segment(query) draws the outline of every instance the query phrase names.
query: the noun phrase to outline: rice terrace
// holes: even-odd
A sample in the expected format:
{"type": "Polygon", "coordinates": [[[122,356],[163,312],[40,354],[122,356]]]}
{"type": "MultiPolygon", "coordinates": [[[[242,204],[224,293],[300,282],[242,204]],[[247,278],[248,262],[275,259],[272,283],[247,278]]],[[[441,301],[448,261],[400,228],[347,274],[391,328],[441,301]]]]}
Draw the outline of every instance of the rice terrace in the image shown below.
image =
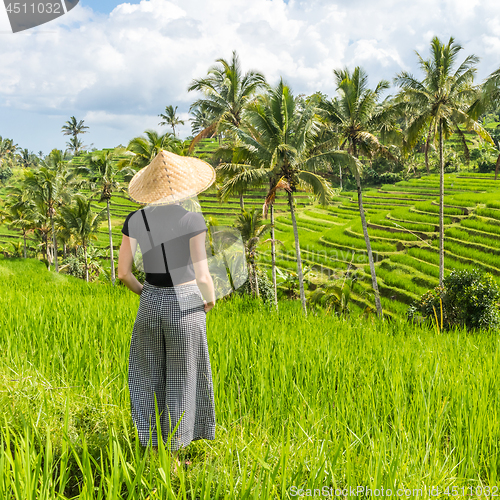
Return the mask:
{"type": "MultiPolygon", "coordinates": [[[[468,60],[454,85],[466,85],[471,101],[449,95],[442,112],[431,112],[432,104],[413,99],[416,86],[407,73],[398,75],[401,91],[390,103],[369,89],[362,69],[335,71],[340,97],[295,96],[283,81],[270,88],[258,74],[251,75],[253,100],[243,102],[241,115],[202,115],[216,107],[207,89],[228,80],[242,84],[237,54],[216,72],[190,86],[204,95],[193,106],[193,136],[183,141],[175,136],[176,110],[170,105],[162,116],[173,130],[162,135],[150,129],[124,146],[86,152],[78,138],[84,127],[73,116],[63,129],[72,135],[67,152],[56,150],[39,158],[0,137],[0,275],[3,285],[0,297],[0,402],[1,406],[0,499],[133,499],[368,498],[379,496],[414,498],[491,498],[500,495],[500,181],[497,177],[500,161],[500,77],[497,70],[483,87],[474,87],[468,71],[475,61],[468,60]],[[127,196],[126,186],[132,175],[162,150],[197,156],[216,167],[217,182],[197,197],[210,232],[218,226],[238,227],[245,243],[249,277],[244,286],[220,300],[207,316],[207,336],[213,373],[217,427],[215,441],[195,440],[182,454],[189,465],[174,472],[167,449],[142,449],[131,419],[127,375],[130,338],[140,299],[121,283],[115,270],[126,216],[141,207],[127,196]]],[[[435,39],[431,48],[438,62],[455,46],[435,39]]],[[[144,273],[135,267],[134,276],[144,281],[144,273]]]]}

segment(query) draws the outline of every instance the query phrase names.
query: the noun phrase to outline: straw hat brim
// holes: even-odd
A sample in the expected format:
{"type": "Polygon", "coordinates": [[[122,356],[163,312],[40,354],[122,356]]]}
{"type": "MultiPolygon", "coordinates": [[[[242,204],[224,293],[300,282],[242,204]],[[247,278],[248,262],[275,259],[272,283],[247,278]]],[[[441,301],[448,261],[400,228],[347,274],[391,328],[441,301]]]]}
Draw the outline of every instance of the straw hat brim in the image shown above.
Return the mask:
{"type": "Polygon", "coordinates": [[[216,176],[215,169],[208,163],[198,158],[181,156],[174,153],[162,150],[157,155],[150,164],[138,171],[131,180],[128,186],[128,193],[130,198],[139,204],[156,205],[166,205],[179,202],[195,196],[209,188],[215,180],[216,176]]]}

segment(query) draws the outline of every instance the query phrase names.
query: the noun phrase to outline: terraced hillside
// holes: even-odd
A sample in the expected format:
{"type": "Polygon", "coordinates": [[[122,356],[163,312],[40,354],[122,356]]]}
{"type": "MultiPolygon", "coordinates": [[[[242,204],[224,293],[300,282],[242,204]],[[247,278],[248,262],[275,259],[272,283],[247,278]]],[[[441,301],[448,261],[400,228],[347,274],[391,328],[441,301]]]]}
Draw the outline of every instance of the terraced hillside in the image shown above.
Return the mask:
{"type": "MultiPolygon", "coordinates": [[[[419,179],[364,191],[363,198],[375,259],[383,307],[388,314],[402,315],[413,300],[438,283],[438,199],[439,176],[433,175],[419,179]]],[[[363,237],[355,192],[343,192],[329,207],[315,205],[307,193],[297,193],[297,216],[303,261],[313,281],[320,282],[341,276],[351,262],[358,279],[353,290],[352,300],[360,308],[373,304],[365,242],[363,237]]],[[[492,273],[500,284],[500,187],[494,182],[493,174],[459,174],[446,174],[445,191],[445,257],[446,275],[453,268],[467,268],[478,267],[492,273]]],[[[284,245],[278,247],[277,265],[282,269],[294,271],[296,267],[292,226],[285,196],[280,194],[276,201],[276,223],[277,237],[284,245]]],[[[234,198],[222,204],[217,201],[215,187],[199,196],[205,217],[215,217],[219,224],[232,225],[240,210],[239,199],[234,198]]],[[[114,252],[117,258],[121,239],[121,227],[128,213],[138,208],[124,193],[115,193],[112,200],[112,219],[114,252]]],[[[253,191],[245,196],[245,208],[262,207],[265,191],[253,191]]],[[[0,247],[20,238],[19,233],[0,225],[0,247]]],[[[260,250],[260,265],[270,271],[270,245],[265,243],[260,250]]],[[[107,226],[105,222],[94,244],[109,250],[107,226]]],[[[95,209],[104,209],[105,203],[95,203],[95,209]]]]}
{"type": "MultiPolygon", "coordinates": [[[[376,267],[383,307],[389,314],[404,315],[409,303],[431,287],[437,286],[439,274],[438,235],[439,191],[438,175],[368,190],[363,193],[363,201],[369,225],[369,232],[376,261],[376,267]]],[[[494,183],[492,175],[448,174],[445,183],[445,257],[446,275],[454,268],[458,269],[477,267],[491,272],[500,284],[500,188],[494,183]]],[[[338,202],[327,208],[312,205],[299,210],[298,220],[304,264],[313,267],[320,279],[340,275],[352,261],[359,279],[354,288],[354,299],[360,307],[373,304],[370,288],[369,271],[365,244],[358,212],[356,193],[343,193],[338,202]]],[[[279,216],[277,222],[278,236],[288,247],[288,252],[281,252],[279,266],[294,269],[293,236],[290,216],[279,216]]]]}

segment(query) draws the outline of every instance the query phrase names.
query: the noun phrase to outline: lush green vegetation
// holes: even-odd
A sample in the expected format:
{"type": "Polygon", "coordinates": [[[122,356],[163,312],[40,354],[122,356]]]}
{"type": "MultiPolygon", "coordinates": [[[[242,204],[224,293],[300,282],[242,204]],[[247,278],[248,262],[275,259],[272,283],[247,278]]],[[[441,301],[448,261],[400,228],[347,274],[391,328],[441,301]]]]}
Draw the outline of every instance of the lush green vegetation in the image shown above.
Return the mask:
{"type": "MultiPolygon", "coordinates": [[[[243,77],[236,56],[189,86],[205,94],[192,105],[194,141],[178,141],[174,129],[181,123],[172,104],[160,115],[173,133],[160,134],[152,130],[130,140],[127,147],[82,153],[79,137],[86,127],[73,116],[64,128],[73,159],[57,150],[36,156],[0,137],[0,182],[11,184],[0,191],[0,243],[5,259],[0,260],[0,274],[6,286],[0,297],[1,399],[3,411],[0,456],[0,498],[163,498],[286,498],[294,495],[293,488],[364,486],[372,488],[473,487],[498,484],[500,428],[497,399],[499,348],[498,331],[469,336],[459,328],[446,333],[403,322],[410,304],[443,280],[438,238],[439,224],[445,225],[444,260],[447,283],[452,269],[490,271],[488,281],[473,289],[470,304],[500,283],[500,190],[493,172],[500,149],[496,129],[498,116],[484,113],[500,103],[500,72],[483,87],[473,86],[474,57],[450,74],[459,45],[444,46],[436,38],[431,41],[436,63],[446,51],[449,63],[443,78],[425,78],[421,83],[404,73],[397,76],[402,92],[393,99],[379,99],[389,83],[381,80],[374,91],[367,87],[367,74],[360,68],[334,71],[339,97],[297,96],[282,81],[273,89],[266,87],[264,76],[252,71],[243,77]],[[157,455],[141,449],[130,421],[127,382],[128,347],[139,300],[121,284],[110,286],[125,217],[140,206],[128,199],[124,189],[131,175],[149,163],[161,149],[201,157],[217,166],[218,183],[198,197],[209,225],[254,224],[245,242],[258,292],[259,269],[271,274],[270,245],[255,223],[265,201],[273,199],[280,295],[303,301],[280,301],[278,313],[271,304],[245,296],[221,300],[208,317],[209,344],[215,383],[218,430],[215,442],[194,442],[189,449],[192,467],[172,476],[168,456],[161,447],[157,455]],[[400,130],[395,111],[400,98],[406,98],[409,127],[400,130]],[[329,314],[314,301],[325,290],[336,290],[328,299],[338,314],[329,314]],[[387,140],[402,135],[412,151],[403,152],[387,140]],[[46,270],[58,259],[62,259],[60,273],[46,270]],[[386,321],[376,321],[373,312],[383,310],[386,321]],[[44,260],[21,259],[26,241],[28,256],[44,260]],[[473,134],[479,134],[490,146],[472,140],[473,134]],[[440,193],[439,173],[444,173],[444,193],[440,193]],[[445,105],[431,100],[446,93],[445,105]],[[440,219],[439,200],[443,200],[445,217],[440,219]],[[68,271],[95,283],[67,276],[68,271]],[[445,155],[436,151],[438,136],[445,155]],[[302,266],[295,245],[300,245],[302,266]]],[[[491,297],[492,311],[496,306],[496,292],[491,297]]]]}
{"type": "MultiPolygon", "coordinates": [[[[438,277],[437,228],[438,219],[437,214],[421,211],[415,213],[420,185],[423,193],[429,185],[437,187],[439,179],[436,175],[411,181],[411,191],[407,191],[408,181],[377,189],[365,189],[366,199],[385,196],[389,204],[393,195],[405,200],[407,204],[367,210],[368,223],[376,225],[368,229],[377,261],[377,270],[385,258],[406,265],[414,273],[422,273],[433,278],[438,277]]],[[[332,204],[324,207],[312,202],[305,193],[297,193],[297,222],[301,236],[301,246],[305,265],[317,267],[312,283],[321,283],[347,269],[348,264],[352,261],[361,283],[368,286],[366,247],[355,204],[349,200],[355,199],[355,193],[348,193],[333,200],[332,204]]],[[[470,214],[452,215],[445,218],[446,275],[453,269],[470,269],[475,266],[493,273],[498,280],[500,276],[499,236],[500,226],[495,219],[478,215],[485,206],[494,204],[500,193],[489,175],[476,180],[474,185],[449,199],[446,204],[467,203],[470,214]]],[[[278,266],[287,271],[294,272],[295,257],[292,223],[283,198],[278,195],[276,202],[276,236],[285,246],[278,246],[278,266]]],[[[393,275],[382,270],[378,277],[381,285],[390,287],[386,294],[397,298],[385,303],[384,310],[388,314],[404,317],[408,298],[395,292],[421,293],[422,289],[411,284],[412,272],[393,275]]],[[[233,225],[240,211],[238,198],[230,198],[231,203],[220,204],[211,190],[200,195],[199,199],[206,217],[215,217],[219,224],[233,225]]],[[[112,230],[116,259],[121,238],[121,228],[126,215],[139,206],[120,194],[114,194],[111,200],[112,230]]],[[[352,293],[354,311],[368,302],[373,304],[369,290],[359,288],[352,293]],[[369,292],[362,297],[357,292],[369,292]]],[[[19,233],[0,225],[0,244],[8,250],[10,242],[19,242],[19,233]]],[[[246,208],[260,207],[264,196],[264,191],[253,190],[244,196],[246,208]]],[[[266,243],[261,246],[257,263],[270,274],[270,245],[266,243]]],[[[106,220],[93,243],[105,251],[109,244],[106,220]]],[[[467,177],[460,173],[446,175],[447,183],[456,185],[463,181],[470,182],[467,177]]],[[[427,198],[425,208],[436,207],[430,203],[439,199],[436,194],[427,198]]],[[[104,269],[109,269],[109,261],[104,256],[101,260],[104,269]]],[[[95,208],[104,209],[105,203],[94,202],[95,208]]]]}
{"type": "Polygon", "coordinates": [[[190,468],[176,476],[170,469],[168,454],[155,455],[141,450],[130,420],[127,381],[127,365],[130,337],[139,299],[123,286],[111,287],[49,272],[41,262],[17,260],[0,260],[0,274],[5,285],[0,301],[0,347],[3,354],[0,364],[0,397],[3,417],[0,454],[0,497],[18,499],[93,498],[291,498],[291,488],[343,487],[357,485],[373,488],[416,488],[425,485],[472,486],[499,484],[498,443],[500,439],[500,417],[498,409],[500,342],[497,334],[468,335],[456,330],[445,336],[397,321],[383,324],[357,318],[347,321],[326,315],[321,309],[305,318],[297,301],[280,302],[279,315],[249,296],[222,301],[208,315],[208,340],[214,378],[217,426],[216,441],[194,441],[189,448],[190,468]]]}

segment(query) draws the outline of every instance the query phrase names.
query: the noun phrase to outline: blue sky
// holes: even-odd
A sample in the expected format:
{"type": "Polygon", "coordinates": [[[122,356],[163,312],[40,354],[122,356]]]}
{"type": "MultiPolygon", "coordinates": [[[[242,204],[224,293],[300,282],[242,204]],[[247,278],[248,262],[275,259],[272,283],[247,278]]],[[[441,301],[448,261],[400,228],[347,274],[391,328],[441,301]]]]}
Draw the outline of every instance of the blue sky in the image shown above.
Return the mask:
{"type": "MultiPolygon", "coordinates": [[[[110,13],[115,7],[124,2],[121,2],[117,0],[80,0],[80,4],[83,6],[87,6],[96,12],[106,13],[110,13]]],[[[129,0],[128,3],[133,4],[139,4],[141,0],[129,0]]]]}
{"type": "Polygon", "coordinates": [[[460,63],[469,53],[481,57],[477,75],[478,82],[500,67],[500,3],[487,0],[315,0],[212,0],[147,0],[127,2],[104,0],[82,0],[68,14],[37,28],[12,35],[6,12],[0,7],[0,136],[12,138],[22,148],[47,153],[53,148],[65,149],[67,140],[60,128],[73,115],[91,128],[82,138],[85,145],[101,148],[127,144],[130,139],[150,128],[163,132],[169,129],[159,127],[159,114],[169,105],[174,105],[186,123],[178,131],[181,138],[190,135],[189,106],[199,96],[186,91],[192,79],[202,77],[217,58],[230,58],[234,49],[239,55],[243,71],[254,69],[261,71],[272,85],[282,76],[296,94],[320,91],[332,97],[336,94],[333,69],[360,65],[366,70],[372,87],[381,79],[391,80],[400,70],[407,70],[420,77],[415,50],[427,58],[430,40],[436,35],[446,43],[451,35],[464,47],[457,58],[460,63]]]}

